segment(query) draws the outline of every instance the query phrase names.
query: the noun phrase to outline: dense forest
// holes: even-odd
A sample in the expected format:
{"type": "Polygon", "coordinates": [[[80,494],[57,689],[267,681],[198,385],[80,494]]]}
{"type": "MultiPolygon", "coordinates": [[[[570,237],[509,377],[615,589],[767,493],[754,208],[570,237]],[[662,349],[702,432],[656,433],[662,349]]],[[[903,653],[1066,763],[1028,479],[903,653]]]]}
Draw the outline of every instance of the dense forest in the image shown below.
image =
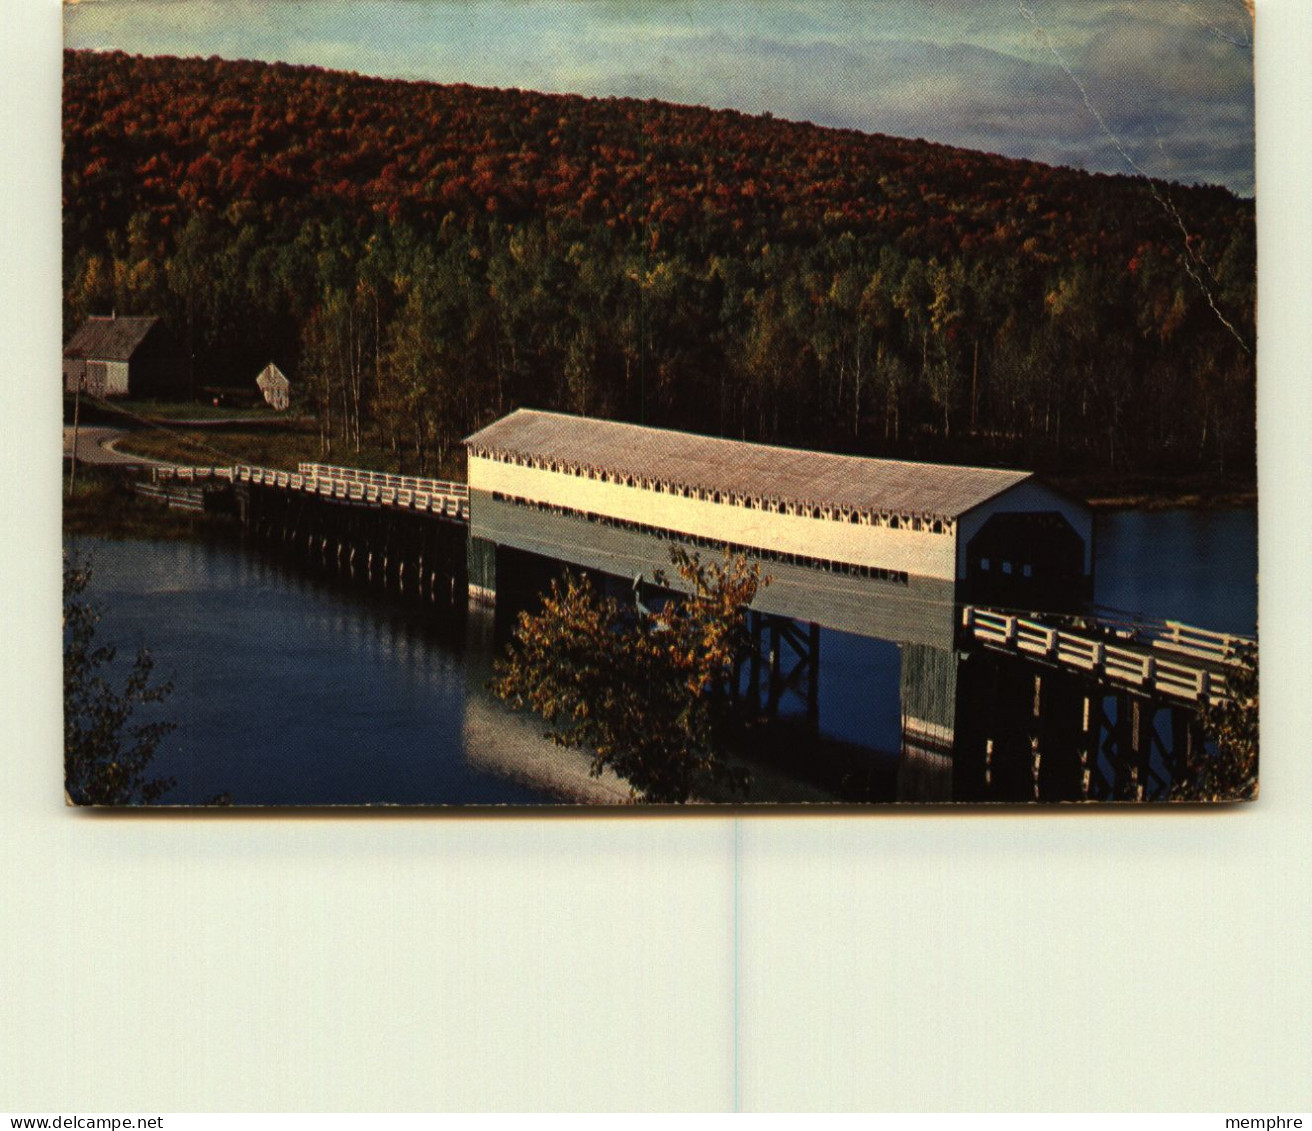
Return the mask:
{"type": "Polygon", "coordinates": [[[517,405],[559,409],[757,440],[880,455],[1016,464],[1065,474],[1202,473],[1251,478],[1255,443],[1255,205],[1222,189],[1095,175],[931,144],[696,107],[380,80],[290,65],[67,52],[64,94],[64,291],[67,334],[89,313],[159,313],[185,350],[196,385],[247,386],[270,359],[284,369],[318,423],[329,458],[380,445],[407,471],[452,470],[460,437],[517,405]]]}

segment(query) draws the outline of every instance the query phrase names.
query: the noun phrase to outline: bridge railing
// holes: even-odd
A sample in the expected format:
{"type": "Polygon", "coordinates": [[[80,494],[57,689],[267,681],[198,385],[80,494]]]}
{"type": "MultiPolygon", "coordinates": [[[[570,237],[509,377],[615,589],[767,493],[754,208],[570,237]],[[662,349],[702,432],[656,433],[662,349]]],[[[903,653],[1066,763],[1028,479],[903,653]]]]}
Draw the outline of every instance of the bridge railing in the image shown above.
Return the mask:
{"type": "Polygon", "coordinates": [[[1073,668],[1136,687],[1196,702],[1226,698],[1227,686],[1223,667],[1236,663],[1237,648],[1254,643],[1246,639],[1169,622],[1166,636],[1136,641],[1129,632],[1121,632],[1110,641],[1015,615],[968,606],[962,612],[962,628],[976,640],[988,646],[1030,655],[1064,667],[1073,668]],[[1153,650],[1180,643],[1181,659],[1166,658],[1153,650]],[[1194,648],[1192,642],[1199,640],[1209,643],[1207,648],[1194,648]]]}
{"type": "Polygon", "coordinates": [[[302,489],[313,491],[324,496],[420,510],[466,519],[469,515],[469,490],[466,484],[423,477],[417,477],[313,463],[301,463],[298,470],[306,485],[302,489]]]}
{"type": "Polygon", "coordinates": [[[243,464],[222,467],[160,466],[152,468],[153,483],[175,482],[191,484],[213,480],[259,484],[320,495],[324,497],[421,511],[464,521],[469,520],[469,490],[466,484],[429,478],[404,476],[358,469],[302,462],[296,472],[243,464]]]}
{"type": "Polygon", "coordinates": [[[240,464],[233,469],[235,480],[315,494],[328,498],[416,510],[468,521],[469,514],[469,494],[467,485],[449,481],[403,476],[303,462],[296,472],[240,464]]]}
{"type": "Polygon", "coordinates": [[[297,469],[308,478],[326,478],[401,490],[420,491],[440,490],[468,498],[468,488],[466,484],[432,478],[407,476],[356,468],[343,467],[312,462],[302,462],[297,469]]]}
{"type": "Polygon", "coordinates": [[[151,467],[152,481],[157,484],[164,482],[196,483],[211,480],[218,480],[233,482],[236,469],[229,466],[216,466],[206,467],[182,465],[159,465],[151,467]]]}
{"type": "Polygon", "coordinates": [[[1235,659],[1253,646],[1254,642],[1251,638],[1211,631],[1183,624],[1176,621],[1166,621],[1163,628],[1154,633],[1151,641],[1153,648],[1220,663],[1234,663],[1235,659]]]}

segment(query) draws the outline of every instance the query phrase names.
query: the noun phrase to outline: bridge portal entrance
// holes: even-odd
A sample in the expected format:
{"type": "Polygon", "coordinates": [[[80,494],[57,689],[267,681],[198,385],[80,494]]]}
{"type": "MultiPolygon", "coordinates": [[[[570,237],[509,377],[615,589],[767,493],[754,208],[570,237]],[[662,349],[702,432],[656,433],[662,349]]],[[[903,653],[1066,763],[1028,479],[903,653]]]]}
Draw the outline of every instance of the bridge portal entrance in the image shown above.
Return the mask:
{"type": "Polygon", "coordinates": [[[1085,543],[1061,513],[1053,512],[1011,513],[994,514],[966,546],[966,601],[1006,608],[1062,612],[1077,611],[1089,595],[1090,581],[1084,571],[1085,543]]]}

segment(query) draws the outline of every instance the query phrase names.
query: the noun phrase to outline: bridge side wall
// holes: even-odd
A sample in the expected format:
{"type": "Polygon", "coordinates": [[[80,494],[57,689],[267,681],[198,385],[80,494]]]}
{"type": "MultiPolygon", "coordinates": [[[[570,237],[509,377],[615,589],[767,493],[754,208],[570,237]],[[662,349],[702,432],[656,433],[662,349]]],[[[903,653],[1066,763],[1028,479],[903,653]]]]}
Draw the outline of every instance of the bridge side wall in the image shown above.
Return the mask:
{"type": "MultiPolygon", "coordinates": [[[[756,609],[860,635],[950,649],[954,639],[953,581],[913,576],[901,581],[831,572],[785,562],[762,562],[762,571],[772,579],[753,604],[756,609]]],[[[641,577],[650,583],[657,568],[672,574],[669,551],[672,541],[698,551],[707,559],[718,556],[723,536],[706,538],[701,545],[690,539],[667,539],[651,534],[522,506],[495,497],[487,490],[471,490],[471,542],[481,540],[625,578],[641,577]]]]}
{"type": "Polygon", "coordinates": [[[951,582],[957,575],[956,540],[952,532],[935,533],[769,512],[738,505],[688,498],[659,491],[495,461],[470,454],[467,474],[471,490],[489,496],[496,493],[625,521],[633,521],[694,536],[893,571],[924,578],[951,582]]]}

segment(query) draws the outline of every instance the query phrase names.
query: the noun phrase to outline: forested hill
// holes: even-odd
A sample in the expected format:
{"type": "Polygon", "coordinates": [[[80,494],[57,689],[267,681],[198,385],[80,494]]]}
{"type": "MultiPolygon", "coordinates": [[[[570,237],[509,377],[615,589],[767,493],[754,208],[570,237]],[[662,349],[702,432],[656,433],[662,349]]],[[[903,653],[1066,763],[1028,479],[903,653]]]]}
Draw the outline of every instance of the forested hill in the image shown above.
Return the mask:
{"type": "Polygon", "coordinates": [[[87,312],[160,313],[190,351],[198,383],[244,385],[274,359],[308,398],[337,454],[380,442],[413,469],[437,470],[461,435],[517,404],[554,408],[768,441],[882,454],[1009,462],[1063,471],[1251,471],[1254,441],[1255,237],[1253,204],[1223,190],[1094,175],[930,144],[695,107],[380,80],[283,64],[65,53],[64,134],[65,295],[69,332],[87,312]]]}

